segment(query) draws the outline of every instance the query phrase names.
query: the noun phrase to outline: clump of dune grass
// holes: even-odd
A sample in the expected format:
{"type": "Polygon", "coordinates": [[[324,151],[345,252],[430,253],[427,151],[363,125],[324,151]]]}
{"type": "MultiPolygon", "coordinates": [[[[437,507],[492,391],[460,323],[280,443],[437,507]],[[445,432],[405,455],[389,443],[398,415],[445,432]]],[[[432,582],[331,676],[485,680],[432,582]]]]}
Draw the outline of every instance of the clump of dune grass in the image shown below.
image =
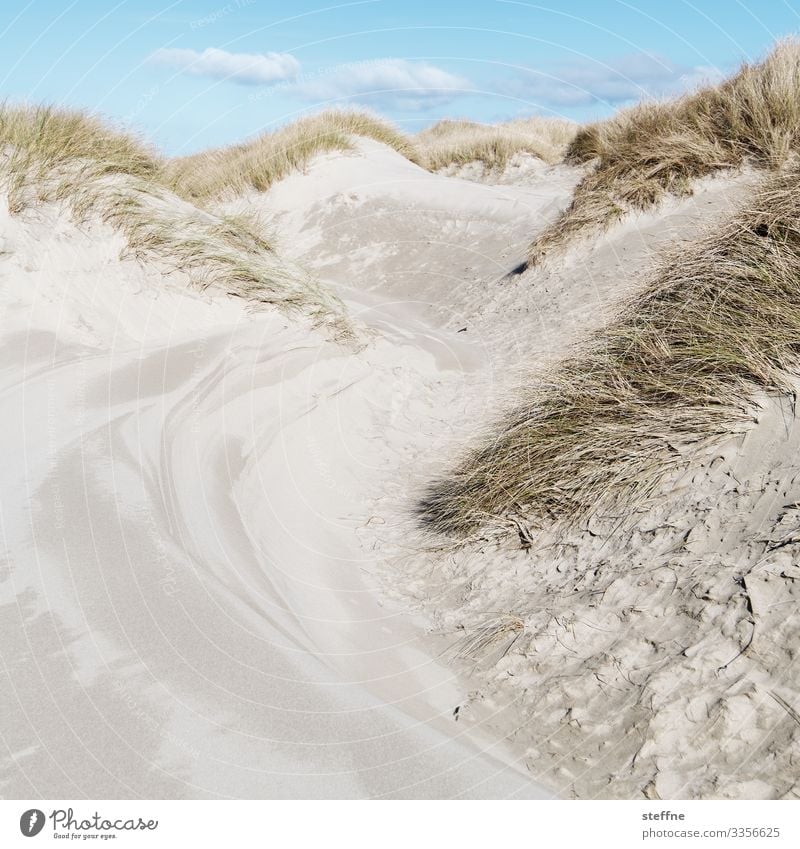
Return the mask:
{"type": "Polygon", "coordinates": [[[78,189],[73,196],[74,209],[79,212],[83,209],[98,216],[124,234],[130,250],[137,257],[186,274],[201,288],[212,287],[255,304],[272,304],[285,312],[310,317],[315,324],[329,326],[344,337],[351,333],[341,302],[308,275],[280,260],[257,229],[239,217],[219,216],[197,208],[166,190],[128,180],[96,184],[88,189],[78,189]]]}
{"type": "Polygon", "coordinates": [[[161,161],[153,151],[133,137],[117,131],[96,118],[79,111],[61,110],[46,106],[13,106],[4,103],[0,107],[0,155],[11,211],[21,208],[26,189],[49,181],[55,171],[70,166],[77,178],[87,182],[114,174],[123,174],[149,181],[158,180],[161,173],[161,161]]]}
{"type": "Polygon", "coordinates": [[[577,186],[570,204],[563,214],[536,238],[529,249],[529,262],[535,264],[571,242],[578,235],[601,231],[628,212],[649,209],[666,195],[682,196],[691,193],[693,181],[710,174],[748,164],[758,168],[779,169],[800,147],[800,42],[793,38],[780,41],[768,56],[759,64],[744,64],[737,73],[719,85],[709,86],[669,102],[644,102],[609,119],[580,129],[567,148],[566,161],[575,164],[594,162],[593,168],[577,186]]]}
{"type": "Polygon", "coordinates": [[[294,171],[305,168],[315,155],[334,150],[353,150],[353,136],[371,138],[393,148],[412,161],[418,161],[418,154],[410,139],[387,122],[366,112],[342,110],[330,110],[301,119],[272,132],[265,133],[251,141],[172,160],[167,167],[169,179],[178,194],[191,199],[202,201],[240,194],[248,190],[265,191],[276,182],[294,171]]]}
{"type": "Polygon", "coordinates": [[[576,130],[576,124],[558,119],[530,118],[493,125],[487,125],[468,121],[444,120],[421,132],[415,138],[422,162],[430,170],[437,170],[451,166],[461,166],[476,162],[483,164],[487,170],[501,171],[506,168],[515,155],[523,153],[532,155],[551,165],[560,161],[564,155],[568,143],[576,130]]]}
{"type": "Polygon", "coordinates": [[[240,216],[213,215],[174,195],[163,161],[136,140],[83,113],[40,107],[15,107],[4,105],[0,110],[0,179],[5,184],[10,211],[18,213],[33,202],[64,202],[79,221],[95,216],[124,234],[132,254],[169,269],[185,272],[198,287],[212,286],[253,303],[272,304],[287,312],[296,312],[311,317],[315,323],[332,325],[338,333],[350,333],[342,304],[307,275],[279,260],[255,222],[240,216]]]}
{"type": "Polygon", "coordinates": [[[443,120],[416,135],[415,141],[419,150],[421,163],[430,170],[434,171],[452,166],[458,167],[479,161],[488,171],[502,172],[515,155],[525,153],[535,156],[549,164],[560,161],[577,127],[572,122],[556,119],[534,117],[495,125],[488,125],[467,121],[443,120]]]}
{"type": "Polygon", "coordinates": [[[731,434],[752,418],[757,391],[789,391],[788,376],[797,372],[800,349],[800,163],[794,163],[783,173],[768,178],[751,202],[718,231],[664,259],[645,291],[626,306],[619,318],[549,372],[518,408],[501,420],[457,466],[454,473],[430,486],[418,507],[422,522],[435,531],[462,536],[495,525],[517,530],[524,544],[532,528],[556,520],[576,520],[623,497],[629,508],[634,499],[651,494],[666,474],[684,465],[698,451],[731,434]]]}
{"type": "Polygon", "coordinates": [[[519,640],[523,634],[525,629],[524,621],[520,616],[510,613],[496,614],[469,631],[457,644],[454,655],[459,659],[480,662],[491,656],[496,661],[507,654],[519,640]]]}
{"type": "Polygon", "coordinates": [[[516,153],[530,153],[549,163],[559,161],[576,128],[573,123],[556,119],[530,118],[492,126],[463,121],[442,121],[414,136],[408,136],[384,120],[367,112],[347,110],[329,110],[299,120],[247,142],[174,159],[166,167],[169,182],[177,193],[184,197],[201,203],[239,195],[249,190],[266,191],[275,183],[297,170],[303,170],[319,153],[354,150],[354,138],[368,138],[389,146],[413,163],[432,171],[477,162],[494,171],[501,171],[516,153]]]}

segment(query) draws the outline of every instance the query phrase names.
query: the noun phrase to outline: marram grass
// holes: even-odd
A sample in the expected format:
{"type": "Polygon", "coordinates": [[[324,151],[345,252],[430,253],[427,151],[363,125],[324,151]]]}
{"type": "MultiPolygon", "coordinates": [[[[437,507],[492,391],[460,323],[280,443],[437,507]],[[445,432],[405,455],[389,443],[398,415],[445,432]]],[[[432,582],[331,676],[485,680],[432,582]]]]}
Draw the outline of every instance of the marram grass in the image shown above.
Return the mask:
{"type": "Polygon", "coordinates": [[[17,213],[32,203],[54,201],[66,203],[79,220],[95,215],[124,234],[130,250],[139,257],[185,273],[200,287],[211,286],[255,304],[271,304],[285,311],[310,317],[316,324],[331,326],[339,336],[351,334],[342,303],[306,274],[280,260],[254,222],[238,217],[216,215],[174,195],[172,178],[164,161],[135,139],[84,113],[43,107],[16,107],[0,106],[0,178],[7,193],[10,210],[17,213]]]}
{"type": "Polygon", "coordinates": [[[319,114],[297,120],[273,132],[264,133],[251,141],[172,160],[167,165],[168,180],[180,195],[199,201],[238,195],[248,190],[266,191],[275,183],[295,171],[304,169],[316,155],[333,150],[353,150],[353,137],[368,137],[391,147],[415,162],[417,153],[410,139],[387,122],[366,112],[339,110],[328,110],[319,114]]]}
{"type": "Polygon", "coordinates": [[[453,166],[461,166],[479,161],[488,171],[502,172],[517,154],[526,153],[537,157],[548,164],[554,164],[562,159],[568,144],[578,127],[570,121],[535,117],[494,125],[487,125],[466,121],[443,120],[416,135],[414,140],[419,152],[418,160],[428,169],[434,171],[453,166]]]}
{"type": "Polygon", "coordinates": [[[788,390],[787,377],[797,371],[800,352],[800,163],[768,178],[752,200],[722,228],[691,245],[683,246],[661,264],[644,292],[630,302],[617,319],[537,382],[514,411],[496,423],[457,464],[452,473],[433,483],[419,500],[419,516],[428,529],[461,537],[493,527],[516,528],[525,539],[531,528],[556,520],[577,520],[600,507],[652,493],[667,473],[684,465],[695,451],[726,437],[752,417],[753,399],[759,390],[788,390]]]}
{"type": "Polygon", "coordinates": [[[534,265],[566,248],[576,237],[597,234],[630,211],[649,209],[668,194],[679,196],[691,193],[693,180],[747,163],[757,168],[778,169],[800,150],[800,41],[786,38],[760,63],[743,65],[736,74],[718,85],[712,85],[671,101],[641,103],[608,119],[579,129],[567,148],[566,161],[573,164],[594,163],[590,171],[577,186],[570,204],[560,217],[539,234],[529,248],[529,263],[534,265]]]}

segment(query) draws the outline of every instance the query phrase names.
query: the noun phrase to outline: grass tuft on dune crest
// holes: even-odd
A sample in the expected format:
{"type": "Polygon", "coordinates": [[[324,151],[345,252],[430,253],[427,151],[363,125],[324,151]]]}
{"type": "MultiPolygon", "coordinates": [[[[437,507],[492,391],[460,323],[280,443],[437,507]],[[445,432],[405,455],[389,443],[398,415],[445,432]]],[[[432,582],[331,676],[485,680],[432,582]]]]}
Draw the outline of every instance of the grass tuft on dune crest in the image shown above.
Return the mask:
{"type": "Polygon", "coordinates": [[[561,160],[569,143],[578,126],[566,120],[533,117],[496,125],[486,125],[468,121],[444,120],[417,134],[414,139],[420,153],[420,162],[428,169],[434,171],[451,166],[461,166],[476,162],[481,162],[488,171],[503,171],[516,154],[525,153],[536,156],[548,164],[555,164],[561,160]]]}
{"type": "Polygon", "coordinates": [[[328,110],[261,135],[252,141],[175,159],[167,164],[168,179],[178,194],[200,203],[239,195],[248,190],[266,191],[275,183],[295,171],[304,169],[316,155],[331,151],[348,151],[354,148],[353,139],[359,137],[372,139],[390,147],[415,164],[432,171],[479,161],[488,169],[501,172],[516,153],[530,153],[550,164],[559,161],[576,128],[571,122],[544,118],[532,118],[496,125],[485,125],[464,121],[442,121],[414,136],[406,135],[386,121],[367,112],[348,110],[328,110]]]}
{"type": "Polygon", "coordinates": [[[265,191],[276,182],[294,171],[304,169],[316,155],[333,150],[352,150],[354,136],[370,138],[393,148],[412,161],[417,161],[417,153],[410,139],[390,124],[366,112],[339,110],[329,110],[313,116],[300,119],[273,132],[264,133],[252,141],[172,160],[167,167],[168,178],[178,194],[199,201],[240,194],[250,189],[265,191]]]}
{"type": "Polygon", "coordinates": [[[737,168],[745,164],[767,169],[779,169],[791,155],[800,151],[800,40],[781,40],[761,63],[743,65],[735,75],[718,85],[709,86],[672,101],[641,103],[606,120],[581,128],[567,148],[566,161],[573,164],[594,163],[592,169],[577,186],[570,205],[557,220],[536,237],[528,252],[532,266],[569,245],[577,236],[598,233],[630,211],[649,209],[668,194],[678,196],[690,194],[694,180],[722,170],[737,168]]]}
{"type": "Polygon", "coordinates": [[[54,172],[69,167],[87,181],[115,174],[123,174],[146,180],[158,180],[161,172],[161,161],[149,148],[130,135],[118,131],[94,117],[79,111],[62,110],[47,106],[15,106],[3,103],[0,107],[0,155],[12,212],[23,205],[23,196],[30,186],[47,184],[54,172]]]}
{"type": "Polygon", "coordinates": [[[349,335],[350,329],[341,302],[304,273],[281,262],[255,224],[240,217],[222,216],[200,209],[172,193],[164,162],[133,138],[84,113],[43,107],[20,107],[0,106],[0,178],[7,192],[10,211],[18,213],[35,202],[64,202],[79,221],[95,215],[124,234],[133,254],[171,270],[185,272],[198,287],[212,286],[253,303],[273,304],[285,311],[309,316],[316,324],[332,326],[339,335],[349,335]]]}
{"type": "Polygon", "coordinates": [[[456,467],[453,473],[430,486],[419,504],[420,519],[431,530],[460,537],[491,527],[515,528],[527,540],[528,528],[556,520],[577,520],[623,496],[630,507],[631,499],[652,493],[667,472],[680,468],[695,451],[727,436],[753,417],[753,398],[758,391],[789,390],[788,376],[797,372],[800,349],[800,162],[767,179],[752,201],[718,231],[676,252],[662,263],[644,293],[629,302],[618,319],[546,375],[518,408],[501,420],[456,467]]]}

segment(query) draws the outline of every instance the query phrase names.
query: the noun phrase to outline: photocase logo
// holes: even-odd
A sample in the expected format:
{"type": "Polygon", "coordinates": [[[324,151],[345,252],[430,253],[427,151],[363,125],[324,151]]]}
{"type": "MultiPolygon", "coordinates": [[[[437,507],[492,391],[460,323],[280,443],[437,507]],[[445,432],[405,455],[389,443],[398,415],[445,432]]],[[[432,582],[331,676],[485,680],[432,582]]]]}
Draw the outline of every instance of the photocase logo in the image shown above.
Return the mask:
{"type": "Polygon", "coordinates": [[[44,826],[45,822],[45,815],[41,810],[33,808],[26,811],[20,816],[20,829],[22,834],[28,837],[32,837],[38,835],[44,826]]]}
{"type": "Polygon", "coordinates": [[[109,832],[156,830],[159,824],[159,820],[128,817],[121,817],[112,820],[105,817],[96,811],[92,814],[78,819],[72,807],[65,809],[56,808],[46,817],[43,811],[33,808],[26,811],[20,816],[20,832],[27,837],[33,837],[41,832],[47,819],[51,819],[54,837],[95,838],[99,836],[105,839],[117,836],[113,834],[103,834],[109,832]]]}

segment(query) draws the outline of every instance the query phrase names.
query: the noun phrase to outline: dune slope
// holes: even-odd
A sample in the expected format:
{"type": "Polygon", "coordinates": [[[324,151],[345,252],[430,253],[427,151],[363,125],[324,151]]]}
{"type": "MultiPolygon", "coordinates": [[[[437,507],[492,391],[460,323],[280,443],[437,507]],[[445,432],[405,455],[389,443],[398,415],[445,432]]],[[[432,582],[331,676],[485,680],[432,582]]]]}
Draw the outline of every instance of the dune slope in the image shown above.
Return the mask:
{"type": "MultiPolygon", "coordinates": [[[[633,218],[560,266],[496,276],[497,232],[477,242],[475,218],[498,219],[499,197],[525,198],[529,212],[523,226],[542,227],[569,195],[569,174],[557,170],[521,187],[484,186],[407,171],[411,167],[366,145],[359,156],[324,158],[286,183],[286,191],[248,199],[274,215],[276,236],[290,255],[315,266],[331,285],[385,340],[435,335],[445,343],[434,375],[399,367],[392,378],[391,414],[382,439],[404,462],[384,467],[362,534],[387,591],[404,604],[414,604],[451,643],[448,657],[476,683],[464,712],[501,704],[515,709],[500,725],[537,779],[564,796],[625,798],[790,797],[796,792],[791,753],[794,744],[792,646],[795,623],[781,607],[794,610],[793,574],[786,571],[796,486],[793,409],[754,390],[747,396],[751,421],[737,437],[721,435],[714,451],[689,458],[645,500],[627,503],[573,526],[555,525],[532,531],[521,514],[521,533],[497,539],[479,530],[465,546],[419,532],[413,513],[415,497],[481,433],[491,440],[490,411],[517,404],[522,380],[533,384],[568,352],[646,293],[661,261],[657,251],[713,232],[753,197],[756,173],[703,180],[692,195],[633,218]],[[391,240],[398,226],[418,227],[413,237],[425,245],[433,215],[442,210],[452,227],[429,253],[411,254],[405,272],[391,240]],[[485,245],[484,279],[454,289],[448,271],[479,244],[485,245]],[[359,228],[374,242],[368,255],[345,249],[359,228]],[[782,649],[768,650],[760,638],[778,629],[782,649]],[[437,278],[411,283],[432,267],[441,271],[437,278]],[[371,287],[370,297],[354,290],[354,279],[371,287]],[[394,288],[393,273],[407,281],[394,288]]],[[[509,271],[524,254],[524,243],[513,241],[507,254],[509,271]]]]}
{"type": "Polygon", "coordinates": [[[453,711],[468,700],[468,686],[437,659],[444,646],[377,589],[357,532],[367,522],[362,503],[387,459],[378,449],[393,375],[399,366],[435,372],[437,343],[424,338],[361,350],[334,342],[300,314],[292,320],[276,310],[251,311],[246,300],[191,289],[191,272],[130,255],[125,235],[91,215],[78,226],[66,208],[42,203],[0,219],[0,289],[4,306],[2,400],[6,436],[1,495],[4,556],[0,608],[4,672],[0,694],[5,750],[0,761],[0,786],[7,797],[536,797],[545,794],[485,721],[501,708],[455,721],[453,711]]]}
{"type": "Polygon", "coordinates": [[[585,164],[588,168],[563,215],[535,236],[528,251],[531,265],[557,255],[581,237],[593,237],[632,212],[649,209],[667,197],[690,195],[697,179],[747,165],[768,170],[779,169],[798,153],[800,120],[796,94],[800,80],[800,42],[794,38],[781,39],[761,62],[744,64],[735,74],[717,85],[709,85],[673,100],[640,103],[601,122],[582,127],[569,144],[565,161],[574,164],[585,164]]]}

